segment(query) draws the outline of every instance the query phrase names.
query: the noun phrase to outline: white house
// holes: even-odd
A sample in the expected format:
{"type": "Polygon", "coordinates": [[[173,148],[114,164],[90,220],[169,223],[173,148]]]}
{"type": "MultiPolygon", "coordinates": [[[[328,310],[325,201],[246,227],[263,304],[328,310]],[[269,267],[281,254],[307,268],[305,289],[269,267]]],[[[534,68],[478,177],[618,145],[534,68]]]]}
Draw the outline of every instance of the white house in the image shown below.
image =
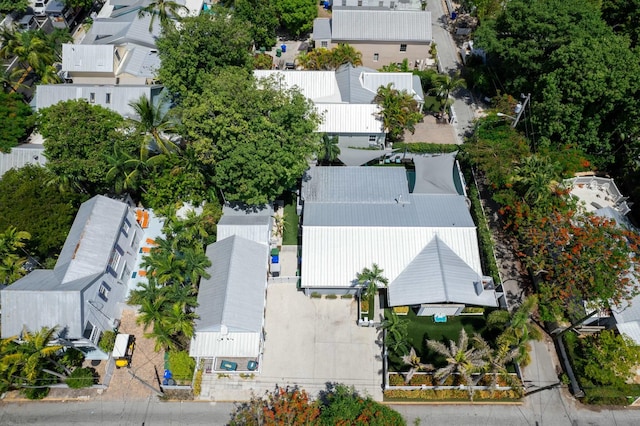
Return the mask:
{"type": "Polygon", "coordinates": [[[416,183],[411,189],[406,169],[398,167],[312,167],[303,178],[302,195],[303,205],[301,287],[308,296],[312,293],[331,294],[356,294],[359,290],[356,274],[374,263],[378,264],[389,281],[387,302],[391,306],[421,306],[420,315],[442,314],[455,316],[466,305],[497,307],[498,302],[492,279],[482,274],[476,228],[470,214],[466,198],[453,178],[455,164],[451,155],[430,158],[431,163],[440,162],[442,174],[426,180],[422,169],[416,169],[416,183]],[[448,185],[441,184],[448,180],[448,185]]]}
{"type": "Polygon", "coordinates": [[[128,204],[102,196],[96,196],[81,205],[53,270],[35,270],[1,291],[2,316],[1,333],[2,339],[20,335],[24,328],[34,331],[44,327],[57,327],[59,341],[63,344],[76,347],[84,352],[87,359],[107,359],[108,355],[100,350],[97,345],[103,332],[117,327],[121,314],[121,305],[127,294],[127,284],[135,264],[143,232],[132,209],[128,204]]]}

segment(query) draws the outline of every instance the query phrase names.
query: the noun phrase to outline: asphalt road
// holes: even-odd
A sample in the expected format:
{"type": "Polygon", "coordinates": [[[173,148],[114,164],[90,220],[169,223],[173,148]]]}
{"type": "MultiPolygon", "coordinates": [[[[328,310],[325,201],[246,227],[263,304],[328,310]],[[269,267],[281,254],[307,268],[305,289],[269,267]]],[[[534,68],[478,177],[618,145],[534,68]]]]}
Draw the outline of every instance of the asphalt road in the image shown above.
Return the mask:
{"type": "MultiPolygon", "coordinates": [[[[56,402],[4,403],[0,405],[0,424],[4,426],[29,424],[36,425],[140,425],[144,426],[165,425],[223,425],[227,423],[234,404],[224,403],[143,401],[139,402],[126,401],[124,402],[56,402]]],[[[554,426],[612,425],[621,426],[640,424],[640,410],[628,409],[592,411],[585,409],[577,409],[573,403],[558,406],[551,404],[540,406],[531,399],[523,405],[504,406],[500,405],[402,405],[393,407],[405,417],[408,425],[415,424],[416,419],[420,419],[420,425],[464,425],[513,426],[517,425],[554,426]]],[[[558,389],[547,391],[544,401],[560,399],[558,389]]]]}

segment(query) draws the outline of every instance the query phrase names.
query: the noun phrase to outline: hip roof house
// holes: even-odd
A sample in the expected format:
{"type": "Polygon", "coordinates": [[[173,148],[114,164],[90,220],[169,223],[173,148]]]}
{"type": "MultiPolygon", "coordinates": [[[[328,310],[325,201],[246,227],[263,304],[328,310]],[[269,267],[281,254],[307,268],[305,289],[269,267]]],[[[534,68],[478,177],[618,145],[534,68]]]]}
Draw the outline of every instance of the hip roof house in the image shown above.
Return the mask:
{"type": "Polygon", "coordinates": [[[398,167],[312,167],[304,177],[301,195],[303,199],[301,287],[308,295],[314,292],[329,294],[356,294],[359,290],[356,274],[374,263],[379,265],[388,281],[388,305],[393,306],[420,306],[422,315],[441,313],[452,315],[459,313],[465,305],[498,306],[497,297],[492,280],[482,274],[476,229],[460,184],[454,177],[459,174],[453,155],[426,158],[423,165],[436,164],[440,167],[429,167],[435,174],[425,176],[424,167],[417,167],[415,184],[410,185],[406,169],[398,167]]]}

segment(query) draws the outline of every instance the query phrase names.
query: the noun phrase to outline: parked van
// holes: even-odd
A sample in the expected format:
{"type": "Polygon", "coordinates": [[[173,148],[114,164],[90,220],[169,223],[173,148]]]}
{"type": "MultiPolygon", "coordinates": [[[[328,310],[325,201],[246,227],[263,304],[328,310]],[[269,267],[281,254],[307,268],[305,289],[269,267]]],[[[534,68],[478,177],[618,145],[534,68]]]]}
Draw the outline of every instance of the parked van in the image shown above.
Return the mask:
{"type": "Polygon", "coordinates": [[[49,0],[36,0],[33,7],[34,13],[37,16],[45,16],[46,7],[49,2],[49,0]]]}
{"type": "Polygon", "coordinates": [[[115,361],[116,368],[126,367],[130,368],[131,361],[133,353],[135,346],[135,336],[128,334],[117,334],[112,355],[115,361]]]}

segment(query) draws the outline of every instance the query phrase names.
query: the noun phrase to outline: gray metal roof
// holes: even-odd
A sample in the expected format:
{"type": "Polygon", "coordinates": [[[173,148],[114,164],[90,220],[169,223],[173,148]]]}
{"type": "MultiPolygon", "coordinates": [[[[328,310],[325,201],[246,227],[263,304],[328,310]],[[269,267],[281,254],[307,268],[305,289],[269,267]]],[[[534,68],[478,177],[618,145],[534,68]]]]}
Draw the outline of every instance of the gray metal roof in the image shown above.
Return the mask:
{"type": "Polygon", "coordinates": [[[260,332],[262,328],[267,277],[268,246],[236,236],[232,236],[208,246],[206,253],[212,264],[206,271],[212,276],[208,279],[201,278],[199,290],[196,326],[196,332],[217,332],[224,331],[223,325],[230,332],[260,332]]]}
{"type": "Polygon", "coordinates": [[[389,284],[388,291],[390,306],[401,306],[440,303],[460,303],[483,306],[497,306],[497,303],[494,290],[485,290],[478,295],[474,284],[482,281],[482,277],[457,255],[436,235],[399,275],[389,284]]]}
{"type": "Polygon", "coordinates": [[[26,144],[12,148],[9,153],[4,153],[0,152],[0,178],[8,171],[12,169],[18,169],[28,164],[35,164],[44,165],[46,162],[46,158],[44,155],[44,149],[43,145],[33,144],[26,144]]]}
{"type": "Polygon", "coordinates": [[[89,72],[114,73],[114,46],[107,45],[69,44],[62,44],[62,71],[66,71],[71,73],[78,72],[89,72]]]}
{"type": "Polygon", "coordinates": [[[136,115],[135,110],[128,104],[133,101],[137,101],[143,95],[147,97],[152,101],[160,94],[162,86],[140,85],[92,85],[70,84],[56,84],[54,85],[38,85],[35,94],[35,109],[37,110],[54,105],[62,101],[83,99],[90,103],[91,94],[94,94],[94,104],[98,105],[116,112],[125,117],[133,117],[136,115]],[[109,95],[109,103],[107,103],[107,95],[109,95]]]}
{"type": "Polygon", "coordinates": [[[119,69],[119,73],[125,73],[140,77],[155,78],[161,63],[157,49],[140,46],[136,46],[128,51],[119,69]]]}
{"type": "Polygon", "coordinates": [[[303,175],[302,190],[302,197],[305,202],[312,201],[330,203],[397,203],[396,199],[407,200],[409,195],[408,181],[404,167],[312,167],[303,175]]]}
{"type": "MultiPolygon", "coordinates": [[[[316,18],[313,22],[313,26],[312,39],[315,40],[331,40],[331,20],[328,18],[316,18]]],[[[318,48],[319,46],[315,46],[318,48]]]]}
{"type": "Polygon", "coordinates": [[[457,172],[455,165],[456,152],[446,154],[422,156],[412,156],[416,172],[416,180],[413,193],[430,194],[459,194],[454,178],[457,172]]]}
{"type": "Polygon", "coordinates": [[[155,48],[155,41],[161,33],[161,27],[158,19],[155,20],[150,33],[149,30],[149,24],[152,16],[148,14],[139,19],[136,8],[136,13],[128,13],[109,18],[99,18],[95,20],[92,26],[83,39],[82,44],[116,45],[134,44],[151,48],[155,48]]]}
{"type": "Polygon", "coordinates": [[[82,337],[83,319],[83,311],[82,307],[84,290],[90,287],[103,274],[94,274],[68,283],[62,286],[58,277],[53,270],[35,270],[0,292],[0,301],[2,308],[1,334],[3,338],[19,334],[26,325],[32,331],[44,327],[64,327],[68,335],[82,337]]]}
{"type": "Polygon", "coordinates": [[[316,226],[377,227],[459,227],[466,227],[475,228],[464,197],[456,195],[415,195],[411,194],[397,203],[339,203],[311,202],[305,201],[304,208],[304,227],[316,226]]]}
{"type": "Polygon", "coordinates": [[[368,89],[363,86],[360,77],[363,72],[371,72],[375,74],[376,70],[364,67],[355,67],[349,64],[345,64],[336,70],[335,75],[343,102],[354,103],[372,103],[377,93],[368,89]]]}
{"type": "Polygon", "coordinates": [[[102,274],[106,269],[115,243],[119,235],[123,220],[128,208],[125,203],[98,195],[82,204],[77,214],[54,269],[63,284],[98,273],[102,274]]]}
{"type": "Polygon", "coordinates": [[[402,11],[347,9],[337,9],[332,12],[331,35],[332,41],[365,41],[398,42],[416,42],[427,43],[432,40],[431,13],[427,11],[402,11]]]}
{"type": "Polygon", "coordinates": [[[271,205],[249,206],[242,203],[227,203],[223,208],[223,214],[217,225],[217,240],[220,241],[234,235],[263,244],[268,245],[270,240],[273,209],[271,205]]]}

